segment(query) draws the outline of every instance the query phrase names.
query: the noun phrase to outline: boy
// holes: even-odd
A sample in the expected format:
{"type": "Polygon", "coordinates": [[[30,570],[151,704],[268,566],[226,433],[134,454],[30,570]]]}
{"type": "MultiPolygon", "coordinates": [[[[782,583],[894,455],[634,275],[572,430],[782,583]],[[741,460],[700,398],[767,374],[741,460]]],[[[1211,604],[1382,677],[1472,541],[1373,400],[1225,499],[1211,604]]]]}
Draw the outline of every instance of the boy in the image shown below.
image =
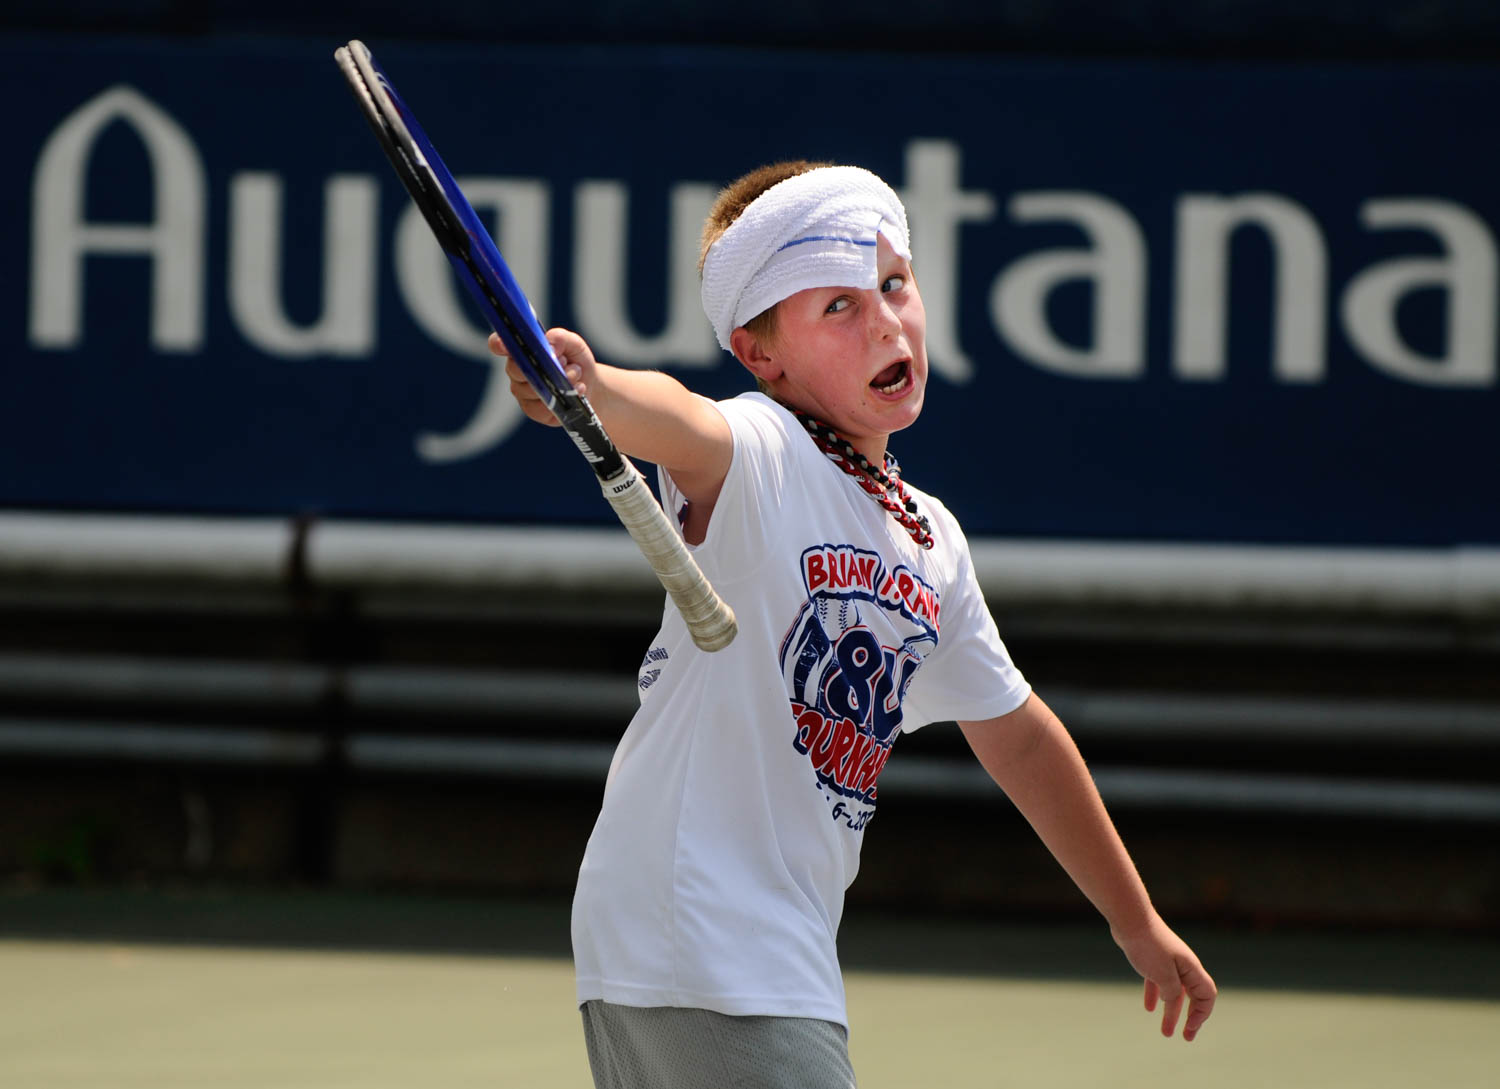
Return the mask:
{"type": "MultiPolygon", "coordinates": [[[[924,307],[911,270],[905,211],[895,193],[873,173],[800,161],[763,167],[721,192],[704,232],[703,303],[720,343],[755,376],[760,391],[715,404],[663,375],[597,364],[583,339],[562,329],[547,335],[622,451],[658,464],[663,497],[707,576],[736,611],[741,631],[732,646],[711,655],[696,650],[671,602],[641,672],[642,705],[619,744],[574,896],[573,945],[590,1063],[599,1089],[747,1086],[847,1089],[854,1084],[835,934],[865,828],[875,812],[877,778],[900,731],[956,719],[975,754],[1102,915],[1144,983],[1147,1010],[1164,1000],[1163,1035],[1171,1035],[1187,1000],[1184,1038],[1192,1040],[1213,1008],[1216,988],[1192,951],[1158,917],[1066,731],[1012,664],[981,596],[960,527],[940,502],[903,482],[886,440],[918,419],[927,383],[924,307]]],[[[530,419],[555,422],[511,363],[512,390],[530,419]]]]}

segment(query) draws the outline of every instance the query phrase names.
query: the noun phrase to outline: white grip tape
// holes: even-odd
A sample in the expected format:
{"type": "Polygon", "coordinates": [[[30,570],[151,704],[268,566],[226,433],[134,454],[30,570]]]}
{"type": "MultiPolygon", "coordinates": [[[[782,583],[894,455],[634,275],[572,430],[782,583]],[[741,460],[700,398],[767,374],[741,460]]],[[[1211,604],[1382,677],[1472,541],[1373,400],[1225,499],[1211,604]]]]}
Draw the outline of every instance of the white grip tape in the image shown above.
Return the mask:
{"type": "Polygon", "coordinates": [[[706,651],[715,651],[728,645],[736,636],[737,626],[732,609],[719,597],[698,566],[640,473],[627,459],[625,473],[601,484],[605,496],[672,598],[684,620],[696,645],[706,651]]]}

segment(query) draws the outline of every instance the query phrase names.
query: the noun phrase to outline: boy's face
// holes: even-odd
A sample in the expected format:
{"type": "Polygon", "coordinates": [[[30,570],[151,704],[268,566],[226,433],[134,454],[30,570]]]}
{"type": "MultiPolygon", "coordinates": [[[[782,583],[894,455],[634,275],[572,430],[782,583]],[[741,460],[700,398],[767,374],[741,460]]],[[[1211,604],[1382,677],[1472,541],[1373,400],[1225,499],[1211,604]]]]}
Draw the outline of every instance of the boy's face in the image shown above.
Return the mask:
{"type": "Polygon", "coordinates": [[[864,455],[879,465],[888,435],[913,424],[921,412],[928,371],[925,343],[925,311],[908,261],[895,253],[883,235],[878,237],[879,284],[875,289],[814,288],[801,291],[778,303],[775,335],[770,343],[757,343],[749,359],[737,351],[753,373],[769,382],[776,396],[786,404],[818,416],[851,440],[864,455]]]}

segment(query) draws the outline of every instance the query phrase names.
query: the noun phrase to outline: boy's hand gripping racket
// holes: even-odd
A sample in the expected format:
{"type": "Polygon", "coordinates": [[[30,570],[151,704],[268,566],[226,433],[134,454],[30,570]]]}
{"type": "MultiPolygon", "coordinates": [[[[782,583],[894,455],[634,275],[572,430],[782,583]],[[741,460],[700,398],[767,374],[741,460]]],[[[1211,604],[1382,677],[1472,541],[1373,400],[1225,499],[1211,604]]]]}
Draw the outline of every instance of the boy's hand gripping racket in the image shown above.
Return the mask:
{"type": "Polygon", "coordinates": [[[420,127],[366,47],[356,39],[335,51],[335,58],[399,178],[426,219],[458,275],[526,377],[592,467],[607,498],[678,607],[697,646],[709,652],[731,643],[737,631],[733,612],[711,587],[636,468],[616,449],[585,397],[576,391],[562,369],[530,305],[478,217],[420,127]]]}

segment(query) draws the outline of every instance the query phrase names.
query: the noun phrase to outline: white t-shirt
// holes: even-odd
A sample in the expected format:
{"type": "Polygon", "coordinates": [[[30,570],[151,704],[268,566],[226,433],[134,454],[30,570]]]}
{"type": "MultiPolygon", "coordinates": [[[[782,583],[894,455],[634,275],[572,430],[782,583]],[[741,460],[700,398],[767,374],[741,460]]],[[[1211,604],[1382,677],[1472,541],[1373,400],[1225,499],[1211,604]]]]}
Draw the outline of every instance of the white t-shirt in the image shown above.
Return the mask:
{"type": "MultiPolygon", "coordinates": [[[[739,618],[738,637],[715,654],[697,650],[672,602],[638,675],[642,705],[617,746],[602,805],[580,869],[572,926],[579,1003],[596,998],[622,1005],[700,1007],[728,1014],[810,1017],[848,1024],[835,942],[845,891],[856,875],[863,832],[876,811],[876,778],[899,734],[933,721],[990,718],[1019,708],[1031,690],[1009,659],[974,577],[968,546],[954,518],[939,502],[909,486],[936,539],[925,552],[893,518],[818,449],[791,413],[758,393],[719,403],[734,436],[732,461],[696,559],[739,618]]],[[[677,512],[684,501],[666,473],[661,474],[665,506],[677,512]]]]}

